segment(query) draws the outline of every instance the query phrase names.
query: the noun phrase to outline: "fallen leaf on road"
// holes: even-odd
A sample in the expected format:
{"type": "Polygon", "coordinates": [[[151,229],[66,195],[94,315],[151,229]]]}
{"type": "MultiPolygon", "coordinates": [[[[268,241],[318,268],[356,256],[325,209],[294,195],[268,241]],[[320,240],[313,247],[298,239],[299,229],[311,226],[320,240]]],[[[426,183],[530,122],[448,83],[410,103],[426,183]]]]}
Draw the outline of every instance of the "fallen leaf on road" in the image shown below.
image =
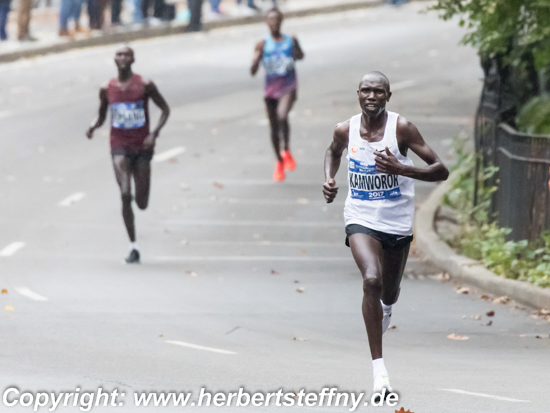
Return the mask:
{"type": "Polygon", "coordinates": [[[6,306],[5,309],[7,311],[12,311],[15,309],[11,306],[6,306]]]}
{"type": "Polygon", "coordinates": [[[163,337],[163,335],[159,335],[159,337],[163,337]]]}
{"type": "Polygon", "coordinates": [[[467,287],[462,287],[464,288],[460,288],[456,290],[456,293],[459,294],[468,294],[470,289],[467,287]]]}
{"type": "Polygon", "coordinates": [[[493,300],[493,303],[498,303],[505,304],[509,302],[509,298],[506,296],[502,296],[493,300]]]}
{"type": "Polygon", "coordinates": [[[221,189],[225,188],[224,187],[224,185],[216,182],[213,183],[213,184],[216,188],[221,189]]]}
{"type": "Polygon", "coordinates": [[[304,249],[300,249],[300,251],[302,254],[306,254],[307,251],[304,249]]]}
{"type": "Polygon", "coordinates": [[[494,311],[488,311],[486,314],[486,316],[491,317],[492,317],[496,314],[495,313],[494,311]]]}
{"type": "Polygon", "coordinates": [[[278,274],[278,272],[272,269],[271,272],[271,274],[278,274]]]}
{"type": "Polygon", "coordinates": [[[491,320],[485,325],[487,326],[491,326],[492,324],[492,320],[491,320]]]}
{"type": "Polygon", "coordinates": [[[397,328],[396,325],[393,325],[389,327],[389,330],[392,330],[397,328]]]}
{"type": "Polygon", "coordinates": [[[455,335],[454,333],[451,334],[446,337],[449,339],[463,341],[463,340],[467,340],[470,338],[466,336],[455,335]]]}
{"type": "Polygon", "coordinates": [[[299,287],[296,291],[299,293],[303,293],[305,289],[304,287],[299,287]]]}
{"type": "Polygon", "coordinates": [[[550,315],[550,310],[545,309],[541,309],[540,311],[539,309],[539,314],[544,316],[545,315],[550,315]]]}
{"type": "Polygon", "coordinates": [[[198,276],[197,275],[195,272],[188,270],[190,271],[186,271],[186,273],[194,277],[198,276]]]}
{"type": "Polygon", "coordinates": [[[171,158],[167,161],[170,163],[176,163],[178,162],[177,158],[173,157],[175,158],[171,158]]]}
{"type": "Polygon", "coordinates": [[[1,294],[7,294],[8,293],[7,289],[2,289],[1,292],[1,294]]]}
{"type": "Polygon", "coordinates": [[[297,203],[299,204],[303,204],[305,205],[309,203],[308,199],[304,198],[298,198],[297,203]]]}
{"type": "Polygon", "coordinates": [[[294,283],[301,283],[297,280],[295,280],[294,283]]]}
{"type": "Polygon", "coordinates": [[[306,341],[309,339],[304,338],[300,338],[294,337],[294,340],[297,341],[306,341]]]}
{"type": "Polygon", "coordinates": [[[481,315],[475,315],[474,318],[476,320],[481,320],[481,315]]]}
{"type": "Polygon", "coordinates": [[[480,297],[480,298],[484,300],[488,300],[491,298],[487,295],[485,294],[480,297]]]}

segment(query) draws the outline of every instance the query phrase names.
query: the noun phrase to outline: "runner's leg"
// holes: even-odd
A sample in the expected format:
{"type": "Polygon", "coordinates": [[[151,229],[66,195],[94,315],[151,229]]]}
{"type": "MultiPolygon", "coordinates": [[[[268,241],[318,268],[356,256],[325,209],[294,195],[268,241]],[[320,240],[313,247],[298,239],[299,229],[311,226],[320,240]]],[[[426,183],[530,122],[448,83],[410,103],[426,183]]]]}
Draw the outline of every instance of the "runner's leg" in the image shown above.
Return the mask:
{"type": "Polygon", "coordinates": [[[267,98],[265,99],[266,109],[267,113],[270,124],[271,138],[276,157],[277,157],[278,161],[282,162],[282,159],[280,151],[280,132],[278,119],[277,114],[278,104],[276,99],[267,98]]]}
{"type": "Polygon", "coordinates": [[[138,207],[143,210],[147,208],[148,204],[149,197],[150,191],[150,179],[151,173],[150,160],[142,158],[138,158],[134,164],[133,172],[135,188],[135,200],[138,207]]]}
{"type": "Polygon", "coordinates": [[[349,238],[349,242],[352,254],[360,271],[363,278],[363,289],[364,293],[362,305],[363,318],[366,326],[371,354],[373,360],[382,358],[382,308],[380,302],[382,291],[382,259],[383,251],[381,243],[379,241],[368,235],[360,233],[354,233],[349,238]]]}
{"type": "Polygon", "coordinates": [[[405,246],[383,250],[382,261],[382,278],[383,284],[382,297],[382,302],[386,305],[393,305],[397,301],[400,290],[400,285],[410,249],[410,243],[405,246]]]}
{"type": "Polygon", "coordinates": [[[289,148],[290,128],[288,120],[288,116],[296,100],[296,95],[297,97],[296,89],[280,98],[277,107],[277,118],[280,130],[283,136],[284,144],[284,150],[288,152],[289,148]]]}
{"type": "Polygon", "coordinates": [[[131,204],[132,200],[131,184],[132,166],[131,160],[127,157],[123,155],[113,155],[113,163],[116,179],[120,189],[122,201],[122,214],[129,238],[131,242],[135,242],[135,237],[134,216],[131,204]]]}

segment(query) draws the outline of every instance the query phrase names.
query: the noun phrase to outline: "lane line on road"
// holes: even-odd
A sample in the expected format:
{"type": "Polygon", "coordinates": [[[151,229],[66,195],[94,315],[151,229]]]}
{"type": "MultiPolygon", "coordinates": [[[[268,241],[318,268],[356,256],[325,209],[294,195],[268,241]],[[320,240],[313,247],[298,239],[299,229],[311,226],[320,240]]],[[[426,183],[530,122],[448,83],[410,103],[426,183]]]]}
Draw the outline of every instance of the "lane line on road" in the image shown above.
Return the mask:
{"type": "Polygon", "coordinates": [[[153,156],[153,162],[157,162],[155,163],[166,161],[177,156],[178,155],[183,153],[186,152],[186,148],[182,146],[178,147],[176,147],[166,151],[153,156]]]}
{"type": "Polygon", "coordinates": [[[236,352],[220,349],[202,346],[190,343],[179,341],[166,341],[166,343],[180,346],[199,350],[208,351],[216,353],[223,354],[233,355],[237,354],[236,352]]]}
{"type": "Polygon", "coordinates": [[[171,220],[169,221],[163,221],[162,224],[167,225],[211,226],[232,226],[255,227],[259,226],[278,227],[317,227],[321,228],[332,227],[344,227],[344,222],[326,221],[298,222],[284,221],[259,221],[237,220],[233,221],[213,220],[171,220]]]}
{"type": "Polygon", "coordinates": [[[36,301],[48,301],[48,298],[38,294],[29,289],[25,287],[16,287],[15,289],[19,294],[36,301]]]}
{"type": "Polygon", "coordinates": [[[59,206],[63,206],[65,207],[70,206],[75,203],[81,200],[85,197],[85,193],[83,192],[78,192],[73,194],[62,200],[59,204],[59,206]]]}
{"type": "Polygon", "coordinates": [[[489,398],[497,400],[513,402],[521,402],[528,403],[531,401],[510,398],[499,396],[490,395],[486,394],[466,391],[458,389],[439,389],[441,390],[455,393],[475,396],[489,398]]]}
{"type": "Polygon", "coordinates": [[[186,256],[188,257],[180,256],[158,256],[153,258],[158,261],[171,262],[202,261],[244,261],[242,262],[251,261],[286,261],[309,262],[335,262],[352,261],[351,257],[327,257],[321,256],[311,257],[289,256],[186,256]]]}
{"type": "Polygon", "coordinates": [[[413,87],[417,85],[417,81],[410,79],[412,80],[407,80],[395,83],[390,86],[391,91],[393,92],[398,90],[402,90],[408,88],[413,87]]]}
{"type": "Polygon", "coordinates": [[[25,246],[25,242],[13,242],[5,247],[1,250],[0,251],[0,256],[2,257],[6,257],[13,256],[14,254],[25,246]]]}

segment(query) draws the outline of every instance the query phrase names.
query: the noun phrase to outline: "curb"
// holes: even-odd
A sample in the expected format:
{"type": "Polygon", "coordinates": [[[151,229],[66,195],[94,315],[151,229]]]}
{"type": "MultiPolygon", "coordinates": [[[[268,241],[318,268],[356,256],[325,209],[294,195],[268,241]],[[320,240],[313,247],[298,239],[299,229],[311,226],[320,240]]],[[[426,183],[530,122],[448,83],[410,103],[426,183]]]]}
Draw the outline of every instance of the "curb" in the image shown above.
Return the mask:
{"type": "MultiPolygon", "coordinates": [[[[0,63],[12,62],[21,59],[43,55],[63,52],[76,49],[122,43],[138,40],[182,34],[187,32],[188,24],[181,24],[165,27],[157,27],[132,31],[117,33],[86,39],[40,47],[40,48],[24,50],[0,54],[0,63]]],[[[380,6],[386,3],[382,0],[364,0],[345,3],[285,12],[285,18],[296,18],[319,14],[325,14],[355,10],[380,6]]],[[[261,14],[253,16],[248,16],[233,18],[225,20],[207,22],[202,24],[203,31],[221,28],[252,24],[259,23],[264,21],[264,15],[261,14]]]]}
{"type": "Polygon", "coordinates": [[[450,189],[452,180],[460,171],[455,171],[449,176],[448,180],[440,184],[420,207],[417,212],[415,222],[416,230],[415,232],[417,247],[429,261],[449,274],[451,278],[462,281],[498,296],[506,296],[522,304],[541,309],[550,309],[550,289],[542,289],[526,282],[509,279],[496,275],[484,267],[480,262],[458,254],[440,239],[434,228],[434,221],[437,210],[445,193],[450,189]]]}

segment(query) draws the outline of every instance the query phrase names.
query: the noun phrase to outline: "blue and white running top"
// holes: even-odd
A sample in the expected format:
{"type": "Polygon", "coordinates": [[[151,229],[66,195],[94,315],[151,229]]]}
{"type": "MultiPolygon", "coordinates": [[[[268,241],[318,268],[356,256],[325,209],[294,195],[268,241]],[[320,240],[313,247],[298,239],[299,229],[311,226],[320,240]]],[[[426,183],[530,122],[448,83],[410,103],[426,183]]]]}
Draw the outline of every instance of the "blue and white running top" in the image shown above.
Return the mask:
{"type": "Polygon", "coordinates": [[[277,99],[287,94],[296,89],[296,76],[294,56],[294,41],[292,37],[283,33],[283,40],[279,42],[274,41],[271,34],[266,34],[262,61],[266,71],[265,88],[265,97],[277,99]]]}
{"type": "Polygon", "coordinates": [[[383,139],[378,142],[370,142],[360,137],[361,114],[353,116],[350,121],[348,152],[348,177],[349,189],[344,210],[345,225],[358,224],[372,229],[390,234],[407,236],[413,233],[412,229],[414,213],[414,179],[398,175],[387,174],[378,172],[375,167],[375,158],[374,151],[385,152],[385,146],[402,164],[413,166],[413,162],[409,158],[402,155],[399,150],[396,133],[398,114],[393,112],[387,112],[387,120],[383,139]]]}

